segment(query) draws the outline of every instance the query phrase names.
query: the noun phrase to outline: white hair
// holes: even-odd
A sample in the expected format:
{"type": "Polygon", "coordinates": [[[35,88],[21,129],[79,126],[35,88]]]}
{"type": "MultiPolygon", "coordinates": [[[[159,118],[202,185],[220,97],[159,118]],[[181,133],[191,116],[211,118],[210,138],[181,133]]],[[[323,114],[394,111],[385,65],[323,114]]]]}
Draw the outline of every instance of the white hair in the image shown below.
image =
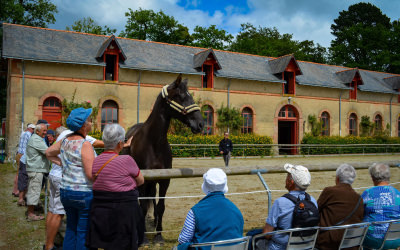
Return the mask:
{"type": "Polygon", "coordinates": [[[374,163],[373,165],[369,167],[369,172],[373,180],[374,181],[379,183],[382,182],[389,182],[390,180],[390,168],[387,164],[379,163],[374,163]]]}
{"type": "Polygon", "coordinates": [[[56,127],[55,134],[57,136],[59,136],[63,131],[67,130],[67,128],[62,126],[61,126],[57,128],[56,127]]]}
{"type": "Polygon", "coordinates": [[[104,143],[104,146],[106,150],[111,150],[115,149],[119,142],[124,142],[125,138],[125,131],[123,127],[116,123],[112,123],[114,124],[107,124],[104,128],[103,132],[102,139],[104,143]]]}
{"type": "Polygon", "coordinates": [[[41,124],[37,124],[35,127],[34,132],[35,134],[40,131],[42,131],[42,129],[47,125],[45,124],[39,123],[41,124]]]}
{"type": "Polygon", "coordinates": [[[356,172],[353,166],[352,166],[348,164],[342,164],[337,168],[336,172],[336,176],[338,177],[340,183],[350,184],[351,185],[354,181],[356,177],[356,172]]]}

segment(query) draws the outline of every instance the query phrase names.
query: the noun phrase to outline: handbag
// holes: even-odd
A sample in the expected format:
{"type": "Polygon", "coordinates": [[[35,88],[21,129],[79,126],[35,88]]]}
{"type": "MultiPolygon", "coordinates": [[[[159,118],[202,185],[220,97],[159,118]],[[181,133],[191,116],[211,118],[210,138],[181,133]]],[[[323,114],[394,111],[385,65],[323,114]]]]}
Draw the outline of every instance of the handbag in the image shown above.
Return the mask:
{"type": "Polygon", "coordinates": [[[107,162],[105,162],[102,166],[95,174],[93,178],[93,182],[95,182],[99,174],[107,164],[113,160],[114,158],[118,156],[119,155],[114,155],[114,156],[110,158],[107,162]]]}

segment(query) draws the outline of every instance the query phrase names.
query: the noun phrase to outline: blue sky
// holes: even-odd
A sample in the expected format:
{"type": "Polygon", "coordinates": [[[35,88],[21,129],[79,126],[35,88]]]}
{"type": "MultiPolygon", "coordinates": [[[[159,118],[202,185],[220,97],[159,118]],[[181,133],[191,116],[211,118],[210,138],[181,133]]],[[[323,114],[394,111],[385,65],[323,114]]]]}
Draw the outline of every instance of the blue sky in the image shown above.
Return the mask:
{"type": "MultiPolygon", "coordinates": [[[[256,26],[269,27],[276,27],[281,34],[288,33],[293,35],[293,39],[301,41],[306,40],[312,40],[316,43],[320,43],[323,47],[328,47],[333,37],[330,33],[330,27],[334,19],[338,17],[340,11],[347,10],[350,5],[360,2],[352,0],[228,0],[109,0],[51,0],[58,8],[59,12],[56,16],[57,23],[48,26],[55,29],[64,29],[75,21],[85,17],[91,17],[100,25],[117,29],[117,35],[123,30],[127,19],[124,14],[129,8],[136,10],[140,8],[145,9],[151,9],[155,11],[163,10],[167,14],[173,16],[182,24],[189,27],[191,33],[196,25],[207,27],[214,24],[220,29],[224,29],[234,36],[240,31],[240,24],[248,22],[256,26]]],[[[374,0],[369,2],[381,9],[392,21],[400,18],[400,3],[396,0],[374,0]]]]}

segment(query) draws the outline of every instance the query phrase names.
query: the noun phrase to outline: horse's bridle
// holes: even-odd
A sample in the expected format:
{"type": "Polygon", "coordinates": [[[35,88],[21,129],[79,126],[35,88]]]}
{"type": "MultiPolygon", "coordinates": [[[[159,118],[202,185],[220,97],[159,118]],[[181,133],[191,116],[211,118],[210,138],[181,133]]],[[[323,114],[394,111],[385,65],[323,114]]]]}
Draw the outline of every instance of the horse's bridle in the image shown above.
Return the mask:
{"type": "Polygon", "coordinates": [[[169,106],[174,109],[180,113],[184,115],[186,115],[192,112],[201,110],[199,106],[197,104],[193,104],[185,107],[179,104],[173,100],[169,99],[167,89],[169,85],[165,85],[162,89],[161,93],[163,98],[164,98],[169,106]]]}

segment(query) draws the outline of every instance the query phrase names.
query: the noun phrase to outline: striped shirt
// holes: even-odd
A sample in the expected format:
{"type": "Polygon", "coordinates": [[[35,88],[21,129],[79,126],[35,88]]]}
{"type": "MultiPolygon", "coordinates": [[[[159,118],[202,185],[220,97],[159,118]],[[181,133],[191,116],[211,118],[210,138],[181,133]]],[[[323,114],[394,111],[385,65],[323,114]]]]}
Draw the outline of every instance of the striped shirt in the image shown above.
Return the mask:
{"type": "Polygon", "coordinates": [[[178,239],[178,242],[181,244],[191,242],[195,232],[195,216],[192,210],[189,210],[185,220],[184,225],[178,239]]]}
{"type": "Polygon", "coordinates": [[[25,155],[26,147],[27,146],[30,136],[31,138],[32,133],[30,131],[26,131],[21,134],[18,148],[18,153],[23,155],[24,153],[25,155]]]}
{"type": "MultiPolygon", "coordinates": [[[[93,184],[93,190],[115,192],[122,192],[129,191],[135,189],[137,185],[135,179],[140,173],[140,170],[132,157],[128,155],[119,155],[108,163],[102,170],[98,175],[97,179],[93,184]]],[[[93,177],[97,172],[109,159],[116,154],[113,152],[104,152],[97,157],[96,157],[93,163],[92,173],[93,177]]]]}

